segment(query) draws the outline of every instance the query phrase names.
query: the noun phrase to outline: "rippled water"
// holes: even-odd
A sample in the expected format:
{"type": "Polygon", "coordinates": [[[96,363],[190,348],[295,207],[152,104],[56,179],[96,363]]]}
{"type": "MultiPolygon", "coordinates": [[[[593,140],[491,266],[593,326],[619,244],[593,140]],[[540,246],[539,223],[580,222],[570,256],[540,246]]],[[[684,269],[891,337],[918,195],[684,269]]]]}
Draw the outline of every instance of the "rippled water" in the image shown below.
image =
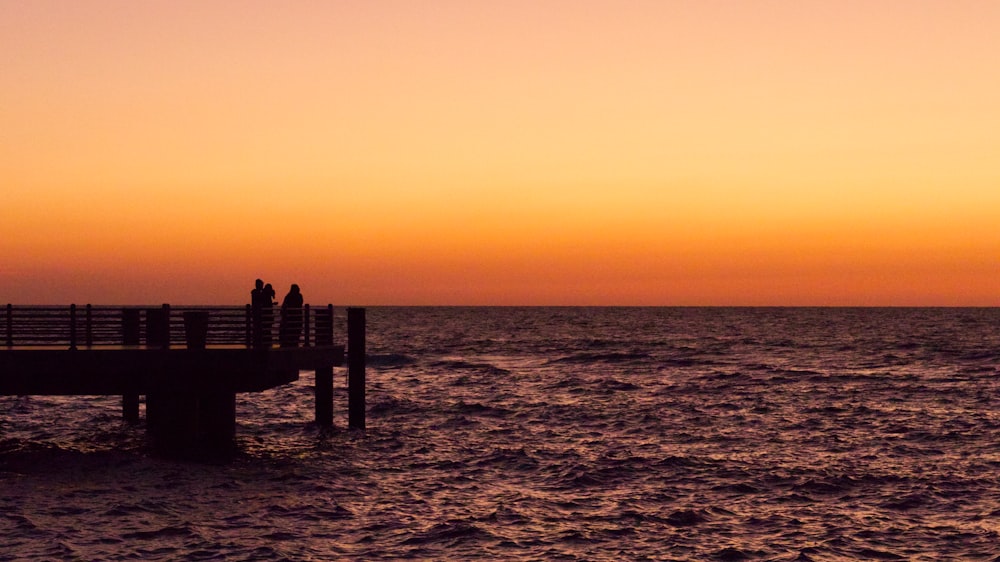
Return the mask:
{"type": "Polygon", "coordinates": [[[365,433],[344,430],[343,372],[337,375],[336,430],[324,434],[312,425],[311,372],[294,385],[239,399],[239,456],[229,463],[195,463],[156,458],[147,448],[143,428],[121,424],[117,398],[1,397],[0,413],[0,559],[49,558],[114,559],[416,559],[893,560],[1000,560],[1000,416],[999,410],[1000,309],[398,308],[369,309],[369,430],[365,433]]]}

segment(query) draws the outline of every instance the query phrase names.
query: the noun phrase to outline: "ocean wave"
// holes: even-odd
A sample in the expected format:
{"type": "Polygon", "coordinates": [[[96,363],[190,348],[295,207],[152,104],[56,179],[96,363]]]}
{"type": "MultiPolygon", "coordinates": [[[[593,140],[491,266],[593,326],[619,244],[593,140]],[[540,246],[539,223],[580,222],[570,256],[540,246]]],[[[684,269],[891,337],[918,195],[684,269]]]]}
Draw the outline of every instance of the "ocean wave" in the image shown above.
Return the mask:
{"type": "Polygon", "coordinates": [[[417,363],[416,359],[408,355],[396,353],[387,353],[385,354],[368,354],[366,357],[366,365],[380,369],[388,369],[404,367],[417,363]]]}
{"type": "Polygon", "coordinates": [[[454,411],[463,414],[494,417],[503,417],[511,414],[510,410],[503,408],[488,405],[477,402],[469,402],[459,401],[450,408],[454,411]]]}
{"type": "Polygon", "coordinates": [[[532,471],[538,468],[542,463],[522,447],[521,448],[511,449],[498,448],[493,450],[490,454],[476,460],[474,465],[482,467],[497,468],[505,470],[522,471],[532,471]]]}
{"type": "Polygon", "coordinates": [[[858,559],[877,560],[906,560],[905,556],[896,554],[885,550],[869,548],[863,548],[855,550],[852,554],[858,559]]]}
{"type": "Polygon", "coordinates": [[[692,527],[707,522],[710,518],[705,510],[689,509],[677,510],[669,514],[665,520],[668,525],[675,527],[692,527]]]}
{"type": "Polygon", "coordinates": [[[901,497],[892,499],[881,504],[882,508],[897,511],[907,511],[919,508],[925,506],[931,499],[927,494],[921,493],[914,493],[901,497]]]}
{"type": "Polygon", "coordinates": [[[615,363],[627,363],[639,361],[643,361],[651,359],[651,354],[643,352],[613,352],[611,353],[578,353],[551,360],[546,363],[550,365],[569,364],[615,363]]]}
{"type": "Polygon", "coordinates": [[[694,358],[696,357],[682,356],[684,357],[672,357],[662,358],[658,360],[661,367],[665,369],[676,368],[688,368],[701,365],[711,364],[703,359],[694,358]]]}
{"type": "Polygon", "coordinates": [[[471,371],[482,374],[501,376],[510,374],[509,370],[497,367],[488,363],[482,363],[459,360],[440,360],[428,364],[428,369],[435,370],[460,371],[471,371]]]}
{"type": "Polygon", "coordinates": [[[661,470],[667,468],[673,469],[682,467],[685,468],[697,467],[705,465],[706,461],[700,459],[679,455],[669,455],[652,461],[652,467],[661,470]]]}
{"type": "Polygon", "coordinates": [[[463,520],[451,520],[436,524],[418,532],[413,536],[403,540],[401,544],[411,546],[421,546],[428,545],[454,547],[467,542],[477,542],[495,538],[493,534],[472,522],[463,520]]]}
{"type": "Polygon", "coordinates": [[[712,559],[724,562],[736,562],[753,559],[757,559],[764,553],[760,551],[750,551],[734,547],[726,547],[712,553],[712,559]]]}
{"type": "Polygon", "coordinates": [[[381,416],[416,413],[426,409],[411,400],[388,395],[381,395],[376,397],[371,398],[367,407],[367,414],[374,416],[381,416]]]}
{"type": "Polygon", "coordinates": [[[622,381],[612,378],[601,381],[598,386],[606,390],[619,391],[632,391],[640,389],[640,386],[629,382],[622,381]]]}
{"type": "Polygon", "coordinates": [[[134,531],[122,533],[121,538],[125,540],[155,540],[167,538],[186,537],[193,537],[198,534],[188,525],[172,525],[162,527],[158,529],[146,531],[134,531]]]}

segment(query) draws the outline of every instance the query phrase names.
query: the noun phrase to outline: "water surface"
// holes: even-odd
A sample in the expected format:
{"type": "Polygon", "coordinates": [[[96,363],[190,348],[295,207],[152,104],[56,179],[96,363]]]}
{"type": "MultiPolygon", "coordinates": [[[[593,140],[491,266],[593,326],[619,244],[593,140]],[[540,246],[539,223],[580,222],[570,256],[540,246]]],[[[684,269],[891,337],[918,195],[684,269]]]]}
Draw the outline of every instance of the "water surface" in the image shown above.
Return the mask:
{"type": "Polygon", "coordinates": [[[195,463],[158,458],[149,451],[142,427],[123,426],[115,397],[0,397],[0,558],[165,559],[453,559],[682,560],[993,559],[1000,551],[1000,415],[997,411],[1000,309],[499,308],[369,308],[368,432],[345,430],[344,372],[338,371],[335,411],[338,427],[326,433],[312,425],[312,372],[293,385],[238,399],[238,456],[228,463],[195,463]]]}

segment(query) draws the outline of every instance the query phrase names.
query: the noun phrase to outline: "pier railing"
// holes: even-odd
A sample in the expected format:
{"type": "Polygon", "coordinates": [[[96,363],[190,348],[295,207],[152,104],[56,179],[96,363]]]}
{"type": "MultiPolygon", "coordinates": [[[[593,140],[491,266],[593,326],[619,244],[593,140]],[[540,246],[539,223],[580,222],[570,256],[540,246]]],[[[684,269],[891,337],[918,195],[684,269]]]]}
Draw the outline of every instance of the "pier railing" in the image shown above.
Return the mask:
{"type": "MultiPolygon", "coordinates": [[[[179,346],[183,347],[228,346],[267,347],[278,344],[282,333],[280,310],[253,311],[250,306],[144,306],[62,305],[30,306],[8,304],[0,309],[0,344],[9,347],[67,347],[71,349],[101,346],[144,345],[162,347],[179,346]]],[[[333,306],[311,307],[307,304],[295,318],[296,326],[292,344],[306,347],[332,344],[333,306]]]]}

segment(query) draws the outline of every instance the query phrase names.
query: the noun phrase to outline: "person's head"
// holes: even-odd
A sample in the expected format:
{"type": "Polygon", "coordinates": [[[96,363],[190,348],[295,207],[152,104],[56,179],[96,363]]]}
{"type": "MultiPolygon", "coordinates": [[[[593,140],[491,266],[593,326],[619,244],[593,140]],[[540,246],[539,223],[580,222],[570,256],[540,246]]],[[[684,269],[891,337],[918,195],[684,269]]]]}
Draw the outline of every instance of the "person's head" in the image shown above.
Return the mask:
{"type": "Polygon", "coordinates": [[[256,279],[255,284],[256,289],[262,289],[264,286],[264,284],[262,280],[260,279],[256,279]]]}
{"type": "Polygon", "coordinates": [[[291,287],[291,292],[294,293],[299,293],[300,291],[299,286],[296,284],[292,284],[291,287]]]}
{"type": "Polygon", "coordinates": [[[273,291],[273,288],[271,284],[269,283],[264,286],[264,290],[267,291],[273,291]]]}

